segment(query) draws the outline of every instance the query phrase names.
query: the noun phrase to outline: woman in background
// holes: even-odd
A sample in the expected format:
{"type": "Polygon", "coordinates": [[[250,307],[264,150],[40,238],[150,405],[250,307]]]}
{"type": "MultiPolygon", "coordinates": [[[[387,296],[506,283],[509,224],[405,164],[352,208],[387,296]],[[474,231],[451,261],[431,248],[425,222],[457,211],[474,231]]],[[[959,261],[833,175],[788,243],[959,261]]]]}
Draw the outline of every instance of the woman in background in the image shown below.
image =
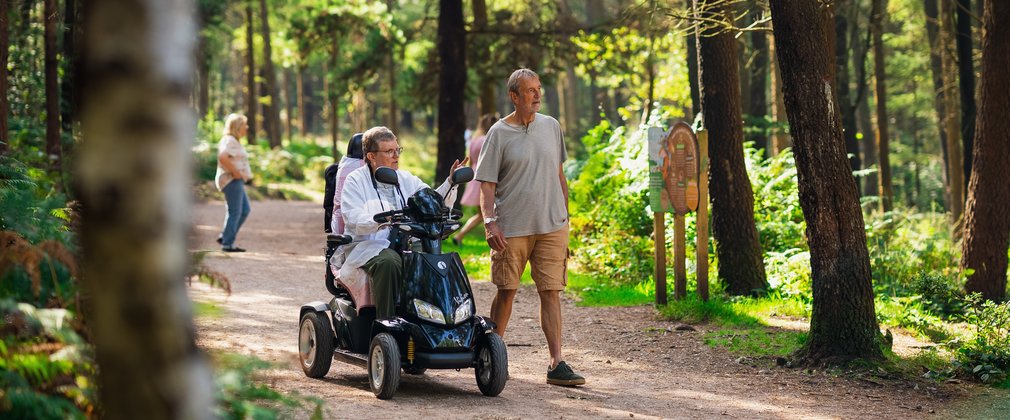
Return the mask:
{"type": "Polygon", "coordinates": [[[226,210],[223,229],[217,240],[224,252],[245,252],[245,250],[234,245],[238,231],[250,213],[250,203],[244,187],[246,183],[251,182],[252,176],[247,153],[239,140],[247,134],[248,125],[247,118],[240,114],[233,113],[226,117],[223,135],[218,146],[218,165],[215,178],[216,187],[225,194],[226,210]]]}
{"type": "MultiPolygon", "coordinates": [[[[464,236],[482,221],[483,217],[481,213],[479,205],[480,197],[480,182],[475,180],[466,184],[465,190],[461,200],[461,206],[472,206],[476,208],[476,212],[452,238],[453,243],[458,246],[462,246],[462,240],[464,236]]],[[[488,130],[500,119],[496,112],[495,114],[485,114],[481,117],[476,130],[473,134],[469,147],[469,164],[475,171],[479,160],[480,151],[483,145],[488,130]]]]}

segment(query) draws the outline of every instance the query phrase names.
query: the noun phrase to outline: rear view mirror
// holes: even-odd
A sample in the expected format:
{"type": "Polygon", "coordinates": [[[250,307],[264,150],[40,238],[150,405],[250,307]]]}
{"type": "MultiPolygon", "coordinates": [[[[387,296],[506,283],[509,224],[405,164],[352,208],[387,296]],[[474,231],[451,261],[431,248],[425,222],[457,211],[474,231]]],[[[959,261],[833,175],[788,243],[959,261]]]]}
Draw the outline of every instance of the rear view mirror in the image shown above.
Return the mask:
{"type": "Polygon", "coordinates": [[[461,167],[456,170],[452,175],[450,181],[453,184],[460,184],[468,182],[474,180],[474,172],[472,168],[468,167],[461,167]]]}
{"type": "Polygon", "coordinates": [[[378,168],[375,173],[375,179],[379,182],[386,184],[394,185],[398,185],[398,178],[395,170],[388,167],[382,167],[378,168]]]}

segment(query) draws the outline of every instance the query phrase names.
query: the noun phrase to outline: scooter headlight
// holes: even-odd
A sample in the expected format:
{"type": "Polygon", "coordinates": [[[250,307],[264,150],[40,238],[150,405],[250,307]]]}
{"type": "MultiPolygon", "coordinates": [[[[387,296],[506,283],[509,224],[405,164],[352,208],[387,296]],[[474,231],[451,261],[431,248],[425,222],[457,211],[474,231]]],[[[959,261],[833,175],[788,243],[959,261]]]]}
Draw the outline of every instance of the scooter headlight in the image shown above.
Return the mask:
{"type": "Polygon", "coordinates": [[[431,304],[418,299],[414,299],[413,303],[415,311],[420,318],[440,324],[445,325],[446,321],[444,315],[439,308],[431,304]]]}
{"type": "Polygon", "coordinates": [[[473,314],[472,303],[471,299],[467,299],[455,310],[454,317],[454,323],[459,323],[465,320],[470,318],[473,314]]]}

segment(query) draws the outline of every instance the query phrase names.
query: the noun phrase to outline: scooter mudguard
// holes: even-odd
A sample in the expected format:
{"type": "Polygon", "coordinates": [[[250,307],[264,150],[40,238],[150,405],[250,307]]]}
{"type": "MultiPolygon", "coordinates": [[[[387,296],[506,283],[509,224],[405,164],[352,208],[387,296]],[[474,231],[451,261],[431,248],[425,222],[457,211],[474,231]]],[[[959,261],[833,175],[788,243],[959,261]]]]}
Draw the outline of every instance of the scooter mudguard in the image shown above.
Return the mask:
{"type": "Polygon", "coordinates": [[[333,324],[337,341],[335,346],[359,353],[366,353],[371,338],[370,333],[371,324],[375,318],[375,311],[373,307],[363,308],[359,310],[353,306],[350,300],[336,297],[330,301],[330,309],[333,314],[333,324]]]}

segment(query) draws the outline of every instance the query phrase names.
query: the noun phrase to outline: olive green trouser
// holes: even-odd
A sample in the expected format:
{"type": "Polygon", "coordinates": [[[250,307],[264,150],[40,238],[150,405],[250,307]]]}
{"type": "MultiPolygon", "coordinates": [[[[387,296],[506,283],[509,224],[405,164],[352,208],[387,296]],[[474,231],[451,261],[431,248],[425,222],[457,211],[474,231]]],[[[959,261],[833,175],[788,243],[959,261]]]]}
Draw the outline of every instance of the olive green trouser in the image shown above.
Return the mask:
{"type": "Polygon", "coordinates": [[[386,248],[381,250],[379,254],[367,261],[362,267],[368,274],[372,296],[376,309],[376,319],[393,317],[395,308],[393,289],[402,276],[402,260],[398,253],[390,249],[386,248]]]}

